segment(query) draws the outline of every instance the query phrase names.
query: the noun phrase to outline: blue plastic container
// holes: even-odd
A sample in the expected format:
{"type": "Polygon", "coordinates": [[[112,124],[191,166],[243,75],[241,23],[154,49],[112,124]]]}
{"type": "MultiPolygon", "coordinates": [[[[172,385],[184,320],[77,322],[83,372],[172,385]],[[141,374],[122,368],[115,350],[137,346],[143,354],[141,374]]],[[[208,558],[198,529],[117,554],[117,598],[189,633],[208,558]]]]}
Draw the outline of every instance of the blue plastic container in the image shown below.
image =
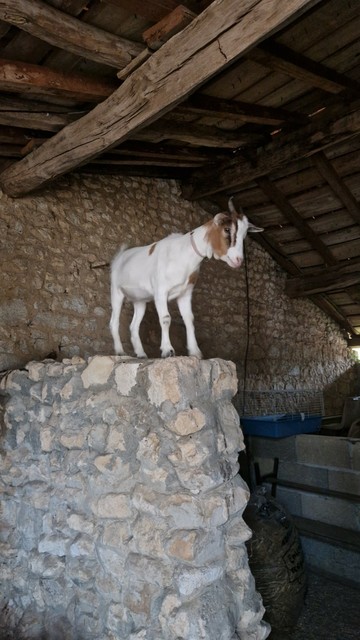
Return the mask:
{"type": "Polygon", "coordinates": [[[280,438],[303,433],[315,433],[319,431],[322,419],[322,415],[313,415],[306,418],[300,414],[296,415],[280,414],[275,415],[252,416],[240,417],[240,421],[244,434],[253,436],[257,436],[273,438],[280,438]]]}

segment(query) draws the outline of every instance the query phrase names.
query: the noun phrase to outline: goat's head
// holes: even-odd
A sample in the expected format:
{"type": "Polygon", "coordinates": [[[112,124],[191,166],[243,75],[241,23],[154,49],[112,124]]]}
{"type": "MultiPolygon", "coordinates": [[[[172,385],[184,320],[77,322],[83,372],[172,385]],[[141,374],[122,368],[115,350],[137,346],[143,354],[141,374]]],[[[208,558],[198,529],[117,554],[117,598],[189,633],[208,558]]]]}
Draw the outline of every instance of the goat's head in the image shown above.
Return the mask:
{"type": "Polygon", "coordinates": [[[224,260],[231,268],[239,268],[243,261],[243,242],[248,232],[260,232],[264,230],[250,223],[242,211],[238,213],[235,208],[231,197],[228,203],[229,212],[218,213],[208,224],[207,238],[209,242],[209,257],[213,256],[217,259],[224,260]]]}

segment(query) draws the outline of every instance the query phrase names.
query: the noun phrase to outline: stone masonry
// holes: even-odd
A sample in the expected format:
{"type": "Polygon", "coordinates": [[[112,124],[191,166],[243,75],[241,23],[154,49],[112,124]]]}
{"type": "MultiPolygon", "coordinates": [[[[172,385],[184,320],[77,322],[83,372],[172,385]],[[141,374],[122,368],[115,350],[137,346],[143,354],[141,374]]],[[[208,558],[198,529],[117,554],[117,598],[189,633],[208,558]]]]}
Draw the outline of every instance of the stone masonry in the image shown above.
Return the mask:
{"type": "Polygon", "coordinates": [[[234,363],[219,359],[205,360],[184,357],[147,361],[111,356],[96,356],[85,361],[78,356],[58,362],[50,360],[29,363],[24,370],[14,370],[2,379],[1,394],[5,406],[2,439],[1,619],[0,637],[12,640],[230,640],[264,640],[270,631],[262,619],[264,610],[249,570],[245,542],[252,534],[241,517],[250,493],[238,473],[238,453],[244,445],[237,415],[231,401],[238,388],[234,363]]]}

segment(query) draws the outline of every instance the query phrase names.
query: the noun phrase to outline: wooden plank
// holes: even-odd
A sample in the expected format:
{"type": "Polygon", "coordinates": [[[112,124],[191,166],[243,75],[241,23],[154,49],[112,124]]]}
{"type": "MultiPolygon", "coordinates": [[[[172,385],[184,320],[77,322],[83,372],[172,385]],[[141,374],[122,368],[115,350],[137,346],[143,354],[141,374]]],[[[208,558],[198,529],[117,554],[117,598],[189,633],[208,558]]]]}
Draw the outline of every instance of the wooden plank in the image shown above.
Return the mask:
{"type": "Polygon", "coordinates": [[[151,50],[157,50],[172,37],[184,29],[196,16],[196,14],[180,4],[169,14],[157,23],[148,29],[143,34],[143,39],[147,45],[151,50]]]}
{"type": "Polygon", "coordinates": [[[251,162],[243,157],[239,157],[235,160],[216,169],[213,174],[194,174],[191,184],[184,186],[183,191],[185,197],[193,200],[226,190],[229,191],[251,182],[259,177],[267,175],[285,165],[311,155],[323,149],[328,148],[358,134],[360,130],[360,109],[339,117],[335,109],[335,115],[330,108],[321,117],[313,118],[311,124],[294,133],[281,135],[271,143],[258,152],[256,160],[251,162]]]}
{"type": "Polygon", "coordinates": [[[308,118],[299,113],[296,113],[279,108],[271,108],[261,105],[242,102],[235,100],[226,100],[203,94],[195,94],[175,110],[181,112],[192,113],[196,115],[211,115],[243,122],[261,124],[278,125],[285,122],[296,124],[304,124],[308,122],[308,118]]]}
{"type": "Polygon", "coordinates": [[[285,218],[295,226],[301,234],[322,257],[327,265],[335,265],[337,262],[331,252],[312,229],[310,225],[301,217],[297,211],[289,202],[280,190],[266,177],[257,178],[257,183],[269,199],[273,201],[283,214],[285,218]]]}
{"type": "Polygon", "coordinates": [[[52,45],[60,48],[82,57],[117,68],[121,68],[125,66],[144,49],[143,45],[125,39],[83,22],[47,4],[41,0],[0,0],[0,18],[9,23],[52,45]]]}
{"type": "MultiPolygon", "coordinates": [[[[119,7],[137,15],[147,19],[152,22],[158,22],[168,14],[174,10],[180,4],[179,0],[102,0],[106,3],[119,7]]],[[[186,1],[188,0],[182,0],[181,4],[185,5],[189,9],[196,12],[196,2],[186,1]]]]}
{"type": "Polygon", "coordinates": [[[175,122],[163,120],[157,122],[149,127],[133,134],[132,139],[153,142],[161,142],[168,139],[180,141],[189,144],[208,147],[233,149],[248,144],[256,144],[264,141],[264,137],[256,132],[255,133],[242,131],[241,127],[238,131],[223,130],[215,127],[187,123],[185,127],[180,126],[175,122]]]}
{"type": "Polygon", "coordinates": [[[2,91],[25,94],[57,96],[62,97],[69,97],[81,102],[87,101],[94,102],[98,102],[109,96],[116,89],[117,85],[111,81],[98,80],[74,74],[67,74],[47,68],[27,63],[23,63],[0,59],[0,82],[2,91]]]}
{"type": "Polygon", "coordinates": [[[356,223],[360,224],[360,206],[351,192],[335,170],[331,163],[328,160],[324,153],[320,152],[312,156],[311,160],[322,176],[326,180],[330,187],[342,202],[356,223]]]}
{"type": "Polygon", "coordinates": [[[287,281],[285,287],[286,294],[291,298],[295,298],[313,295],[317,293],[323,293],[329,291],[342,290],[355,284],[360,283],[360,264],[357,268],[350,270],[346,267],[339,266],[334,270],[328,270],[324,269],[315,275],[302,276],[298,278],[294,278],[287,281]]]}
{"type": "Polygon", "coordinates": [[[304,55],[294,51],[284,45],[274,42],[269,43],[264,43],[259,47],[254,48],[251,52],[247,54],[251,59],[269,68],[280,72],[306,83],[311,86],[319,88],[327,92],[336,94],[346,89],[350,89],[352,93],[360,94],[360,86],[357,82],[352,82],[349,78],[318,62],[316,62],[304,55]]]}
{"type": "Polygon", "coordinates": [[[279,7],[277,0],[245,0],[239,4],[237,0],[216,0],[187,27],[164,45],[125,81],[121,87],[107,100],[81,119],[65,128],[51,140],[3,173],[0,178],[1,185],[9,195],[21,195],[45,184],[54,178],[89,160],[109,147],[119,143],[156,120],[185,98],[198,87],[256,44],[309,8],[316,5],[319,0],[288,0],[285,6],[279,7]]]}

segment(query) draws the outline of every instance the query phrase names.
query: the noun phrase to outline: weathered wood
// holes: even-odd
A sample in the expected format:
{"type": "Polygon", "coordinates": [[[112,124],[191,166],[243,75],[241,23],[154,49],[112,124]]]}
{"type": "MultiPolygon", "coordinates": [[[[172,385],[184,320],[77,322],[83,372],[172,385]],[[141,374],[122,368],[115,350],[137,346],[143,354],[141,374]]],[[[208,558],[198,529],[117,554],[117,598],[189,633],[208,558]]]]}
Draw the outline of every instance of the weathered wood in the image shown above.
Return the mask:
{"type": "Polygon", "coordinates": [[[313,296],[309,296],[309,299],[321,309],[324,313],[330,317],[345,331],[347,335],[354,335],[354,329],[353,325],[349,322],[348,318],[342,312],[342,310],[333,305],[326,295],[317,294],[313,296]]]}
{"type": "Polygon", "coordinates": [[[327,265],[335,265],[337,262],[331,252],[312,229],[310,225],[304,220],[293,206],[289,202],[280,190],[266,177],[257,178],[257,183],[270,200],[272,200],[280,210],[286,219],[291,222],[316,251],[321,255],[327,265]]]}
{"type": "Polygon", "coordinates": [[[235,100],[225,100],[203,94],[196,94],[176,109],[176,112],[192,113],[196,115],[207,115],[216,116],[222,118],[232,119],[236,121],[259,124],[278,125],[282,123],[303,124],[308,123],[308,118],[299,113],[295,113],[279,108],[271,108],[261,105],[247,103],[235,100]]]}
{"type": "Polygon", "coordinates": [[[254,162],[239,156],[236,160],[219,167],[212,175],[208,172],[204,175],[195,173],[191,183],[183,187],[183,193],[188,199],[195,200],[219,192],[232,189],[251,182],[260,176],[264,176],[285,165],[297,161],[302,158],[308,157],[321,150],[326,149],[358,134],[360,130],[360,110],[353,111],[345,115],[331,119],[332,114],[330,109],[328,114],[326,111],[322,117],[313,118],[311,124],[294,133],[281,135],[258,153],[254,162]]]}
{"type": "Polygon", "coordinates": [[[224,130],[210,126],[187,123],[185,127],[179,126],[178,123],[165,120],[160,120],[149,127],[133,134],[133,139],[154,142],[161,142],[168,139],[175,140],[199,146],[234,149],[244,145],[250,144],[254,145],[264,140],[264,137],[256,132],[252,132],[242,131],[241,127],[238,131],[224,130]]]}
{"type": "Polygon", "coordinates": [[[116,89],[117,85],[111,81],[98,80],[74,74],[68,74],[31,64],[0,59],[0,83],[2,91],[7,91],[17,93],[28,93],[34,95],[43,95],[65,97],[73,98],[79,101],[83,101],[98,102],[105,99],[116,89]]]}
{"type": "Polygon", "coordinates": [[[196,14],[180,4],[169,14],[157,23],[148,29],[143,34],[143,39],[147,45],[151,50],[157,50],[172,37],[184,29],[196,16],[196,14]]]}
{"type": "Polygon", "coordinates": [[[83,22],[51,6],[40,0],[0,0],[0,19],[13,25],[50,44],[82,57],[117,68],[121,68],[125,66],[143,50],[143,45],[125,39],[83,22]]]}
{"type": "Polygon", "coordinates": [[[153,53],[146,47],[140,54],[131,60],[131,62],[118,72],[117,75],[118,78],[123,81],[130,75],[148,59],[153,53]]]}
{"type": "MultiPolygon", "coordinates": [[[[152,22],[158,22],[168,14],[174,10],[180,4],[180,0],[102,0],[105,2],[121,8],[147,19],[152,22]]],[[[191,0],[182,0],[181,4],[185,5],[188,8],[193,11],[196,11],[196,2],[192,2],[191,0]]]]}
{"type": "Polygon", "coordinates": [[[247,55],[253,60],[273,70],[279,71],[304,82],[311,86],[320,88],[324,91],[335,94],[339,93],[345,89],[349,89],[354,93],[360,94],[360,85],[343,75],[338,73],[322,64],[292,50],[288,47],[279,43],[272,42],[270,43],[265,43],[254,49],[247,55]]]}
{"type": "Polygon", "coordinates": [[[287,295],[292,298],[308,296],[318,293],[323,293],[330,291],[345,289],[353,285],[360,283],[360,263],[356,268],[353,264],[350,271],[349,267],[339,266],[335,269],[323,269],[317,274],[290,279],[286,283],[285,290],[287,295]]]}
{"type": "Polygon", "coordinates": [[[87,115],[65,128],[55,137],[14,166],[2,173],[0,181],[5,191],[11,195],[20,195],[37,188],[78,165],[88,161],[108,147],[113,146],[157,119],[184,99],[200,85],[231,63],[265,37],[270,35],[310,7],[315,6],[319,0],[288,0],[286,4],[279,7],[277,0],[245,0],[239,5],[238,0],[216,0],[187,27],[169,41],[131,75],[113,95],[87,115]]]}
{"type": "Polygon", "coordinates": [[[334,193],[342,202],[356,223],[360,224],[360,206],[349,189],[328,160],[324,153],[319,153],[312,156],[312,161],[322,176],[327,182],[334,193]]]}

